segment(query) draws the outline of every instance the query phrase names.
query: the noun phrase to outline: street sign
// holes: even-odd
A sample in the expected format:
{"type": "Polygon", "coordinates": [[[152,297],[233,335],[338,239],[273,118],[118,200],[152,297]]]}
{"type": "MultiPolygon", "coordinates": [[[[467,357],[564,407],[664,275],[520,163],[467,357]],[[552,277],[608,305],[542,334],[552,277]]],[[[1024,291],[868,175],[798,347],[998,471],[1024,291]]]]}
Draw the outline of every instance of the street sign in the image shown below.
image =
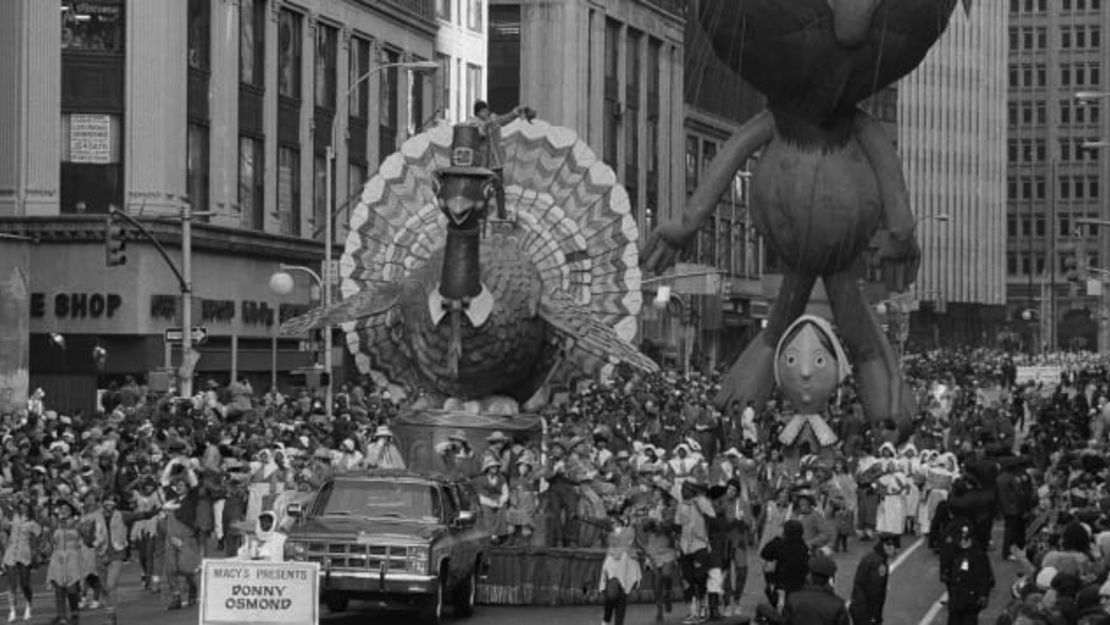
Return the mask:
{"type": "Polygon", "coordinates": [[[323,280],[326,282],[330,280],[330,283],[334,286],[340,284],[341,280],[340,281],[339,261],[333,259],[324,263],[324,273],[323,280]]]}
{"type": "MultiPolygon", "coordinates": [[[[192,343],[197,344],[203,344],[208,339],[208,331],[206,326],[198,326],[192,328],[192,343]]],[[[183,340],[183,327],[167,328],[165,334],[165,341],[173,343],[181,343],[183,340]]]]}

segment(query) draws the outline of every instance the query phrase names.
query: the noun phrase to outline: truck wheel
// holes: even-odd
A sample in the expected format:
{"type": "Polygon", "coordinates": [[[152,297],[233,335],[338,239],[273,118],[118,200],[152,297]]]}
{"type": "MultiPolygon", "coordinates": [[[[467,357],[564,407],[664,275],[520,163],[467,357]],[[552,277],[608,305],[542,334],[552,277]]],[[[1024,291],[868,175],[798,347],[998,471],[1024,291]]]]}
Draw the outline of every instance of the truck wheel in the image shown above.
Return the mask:
{"type": "Polygon", "coordinates": [[[440,575],[436,582],[434,593],[426,599],[420,610],[420,621],[421,625],[440,625],[442,621],[442,617],[444,600],[444,588],[447,573],[445,569],[440,575]]]}
{"type": "Polygon", "coordinates": [[[472,571],[466,577],[455,589],[453,603],[455,612],[455,616],[463,618],[472,616],[474,612],[476,588],[476,572],[472,571]]]}
{"type": "Polygon", "coordinates": [[[347,611],[349,603],[349,601],[347,597],[340,595],[330,594],[325,597],[325,604],[329,611],[333,613],[339,613],[347,611]]]}

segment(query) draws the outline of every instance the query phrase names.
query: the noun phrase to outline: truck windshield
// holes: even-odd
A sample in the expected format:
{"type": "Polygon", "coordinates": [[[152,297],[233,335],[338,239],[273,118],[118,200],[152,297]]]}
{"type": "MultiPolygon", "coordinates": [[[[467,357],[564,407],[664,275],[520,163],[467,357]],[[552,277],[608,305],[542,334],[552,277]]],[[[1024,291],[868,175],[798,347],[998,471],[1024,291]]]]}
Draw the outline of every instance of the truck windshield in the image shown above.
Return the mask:
{"type": "Polygon", "coordinates": [[[317,509],[323,515],[352,516],[378,518],[394,518],[437,522],[441,516],[441,503],[434,487],[426,484],[391,481],[360,481],[356,482],[338,482],[323,491],[317,509]]]}

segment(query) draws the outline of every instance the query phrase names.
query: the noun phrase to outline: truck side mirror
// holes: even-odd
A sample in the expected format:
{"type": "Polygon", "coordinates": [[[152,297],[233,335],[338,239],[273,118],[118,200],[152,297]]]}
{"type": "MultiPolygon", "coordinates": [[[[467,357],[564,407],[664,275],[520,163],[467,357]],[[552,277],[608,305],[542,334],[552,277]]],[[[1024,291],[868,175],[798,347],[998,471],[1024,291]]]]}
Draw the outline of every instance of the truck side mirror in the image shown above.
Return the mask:
{"type": "Polygon", "coordinates": [[[460,526],[469,526],[474,524],[476,520],[476,514],[472,511],[463,510],[459,512],[455,522],[460,526]]]}
{"type": "Polygon", "coordinates": [[[286,508],[286,515],[290,517],[299,519],[303,514],[303,509],[302,504],[298,503],[291,503],[286,508]]]}

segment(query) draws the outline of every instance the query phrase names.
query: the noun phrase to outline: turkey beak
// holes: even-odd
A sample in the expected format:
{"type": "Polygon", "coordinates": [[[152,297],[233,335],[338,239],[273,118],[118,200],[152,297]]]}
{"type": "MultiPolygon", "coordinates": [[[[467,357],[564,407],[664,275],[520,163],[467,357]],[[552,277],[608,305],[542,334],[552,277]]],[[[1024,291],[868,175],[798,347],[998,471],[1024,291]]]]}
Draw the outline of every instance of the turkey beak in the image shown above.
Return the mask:
{"type": "Polygon", "coordinates": [[[473,200],[460,196],[456,196],[445,199],[443,203],[446,212],[448,216],[456,225],[460,225],[468,219],[471,213],[475,208],[475,204],[473,200]]]}

